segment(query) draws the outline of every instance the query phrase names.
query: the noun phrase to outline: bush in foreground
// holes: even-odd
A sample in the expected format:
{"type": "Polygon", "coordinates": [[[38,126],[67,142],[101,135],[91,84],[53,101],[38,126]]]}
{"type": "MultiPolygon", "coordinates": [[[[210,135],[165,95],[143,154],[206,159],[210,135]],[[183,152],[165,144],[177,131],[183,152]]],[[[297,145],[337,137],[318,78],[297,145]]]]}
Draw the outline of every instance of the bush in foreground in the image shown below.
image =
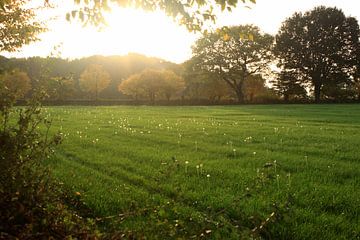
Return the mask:
{"type": "Polygon", "coordinates": [[[37,95],[25,108],[14,108],[13,105],[16,100],[16,96],[14,96],[7,101],[2,101],[0,108],[0,226],[0,239],[45,239],[52,238],[61,239],[74,237],[82,239],[87,239],[91,238],[96,239],[99,234],[95,229],[94,225],[78,216],[75,212],[69,210],[65,203],[66,194],[62,193],[56,183],[51,177],[49,171],[41,162],[53,152],[53,147],[57,145],[61,142],[61,135],[50,136],[49,133],[51,122],[42,116],[40,106],[41,95],[37,95]],[[45,126],[45,131],[41,131],[40,128],[45,126]]]}

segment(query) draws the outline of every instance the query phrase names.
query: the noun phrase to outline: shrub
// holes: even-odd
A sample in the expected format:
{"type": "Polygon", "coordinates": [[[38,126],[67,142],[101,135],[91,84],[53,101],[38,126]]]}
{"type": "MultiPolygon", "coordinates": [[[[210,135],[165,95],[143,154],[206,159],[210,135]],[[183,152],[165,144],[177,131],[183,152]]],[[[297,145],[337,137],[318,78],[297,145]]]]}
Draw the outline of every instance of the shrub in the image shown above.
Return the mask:
{"type": "Polygon", "coordinates": [[[26,108],[14,108],[17,97],[13,95],[1,103],[0,110],[0,239],[45,239],[52,238],[61,239],[75,237],[79,239],[96,238],[99,234],[96,230],[94,224],[84,220],[66,206],[63,193],[51,176],[49,170],[42,162],[53,152],[53,148],[61,142],[61,134],[50,136],[49,130],[52,123],[41,115],[41,102],[46,93],[41,93],[34,96],[26,108]]]}

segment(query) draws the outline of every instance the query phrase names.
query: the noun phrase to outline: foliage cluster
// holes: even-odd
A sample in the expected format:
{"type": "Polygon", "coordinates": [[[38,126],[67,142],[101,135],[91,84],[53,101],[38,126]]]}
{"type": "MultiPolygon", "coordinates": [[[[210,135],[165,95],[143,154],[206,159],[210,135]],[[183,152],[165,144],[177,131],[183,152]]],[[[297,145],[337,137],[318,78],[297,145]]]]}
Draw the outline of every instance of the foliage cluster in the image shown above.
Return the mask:
{"type": "Polygon", "coordinates": [[[89,237],[95,237],[99,234],[92,223],[88,222],[80,217],[66,206],[65,201],[66,195],[51,176],[48,168],[44,165],[44,161],[53,153],[54,147],[62,141],[62,137],[59,133],[51,137],[49,133],[51,121],[41,113],[40,103],[45,93],[41,92],[34,95],[26,108],[17,108],[13,106],[16,100],[23,95],[27,85],[19,84],[19,88],[12,89],[7,87],[8,81],[14,79],[27,82],[29,77],[20,72],[2,74],[0,80],[1,89],[0,118],[0,239],[39,239],[76,237],[85,239],[89,237]]]}
{"type": "Polygon", "coordinates": [[[34,10],[26,6],[29,2],[28,0],[0,0],[0,23],[1,21],[0,30],[0,52],[5,51],[15,51],[22,46],[31,42],[38,40],[37,35],[45,30],[44,24],[36,19],[34,10]]]}
{"type": "Polygon", "coordinates": [[[131,96],[136,100],[140,98],[147,97],[153,104],[157,98],[165,98],[169,101],[172,96],[181,94],[185,86],[184,80],[173,72],[168,70],[164,71],[154,70],[150,69],[146,69],[138,74],[132,75],[127,79],[123,81],[119,86],[119,91],[131,96]]]}
{"type": "Polygon", "coordinates": [[[217,78],[223,80],[236,94],[237,102],[244,102],[244,82],[252,75],[259,74],[265,71],[272,58],[271,48],[273,41],[273,37],[267,34],[262,34],[259,28],[251,25],[240,26],[219,29],[215,32],[206,34],[195,43],[193,50],[192,67],[194,71],[200,70],[209,72],[217,76],[217,78]]]}
{"type": "Polygon", "coordinates": [[[79,83],[80,87],[80,88],[84,89],[85,92],[89,92],[91,94],[95,94],[95,100],[99,99],[98,98],[98,94],[108,86],[111,80],[110,75],[105,71],[101,65],[89,65],[83,72],[80,77],[79,83]]]}

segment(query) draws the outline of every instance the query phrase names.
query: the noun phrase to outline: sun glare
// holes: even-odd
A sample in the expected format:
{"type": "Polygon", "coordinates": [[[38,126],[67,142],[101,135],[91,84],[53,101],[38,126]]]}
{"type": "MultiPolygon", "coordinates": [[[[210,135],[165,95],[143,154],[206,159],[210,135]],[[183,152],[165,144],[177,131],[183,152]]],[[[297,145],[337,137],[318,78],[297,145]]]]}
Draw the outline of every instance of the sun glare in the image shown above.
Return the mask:
{"type": "MultiPolygon", "coordinates": [[[[132,52],[140,53],[149,56],[159,57],[174,62],[180,63],[191,57],[191,49],[188,47],[193,43],[197,36],[187,31],[185,27],[180,26],[162,12],[158,11],[154,12],[147,12],[137,9],[132,9],[114,8],[111,12],[106,14],[106,18],[108,26],[100,31],[94,27],[88,26],[84,27],[79,23],[68,23],[61,17],[57,20],[49,23],[49,31],[40,35],[41,41],[25,47],[21,50],[22,56],[48,56],[51,52],[54,46],[61,44],[60,52],[62,57],[73,59],[86,56],[97,55],[123,55],[132,52]]],[[[19,54],[14,55],[19,57],[19,54]]]]}
{"type": "Polygon", "coordinates": [[[180,27],[162,12],[146,12],[134,9],[117,9],[106,16],[109,27],[103,32],[103,42],[109,45],[109,47],[105,47],[106,54],[111,54],[114,52],[124,53],[129,52],[137,52],[152,56],[158,56],[178,62],[185,57],[190,57],[191,53],[188,49],[188,47],[194,40],[195,36],[187,31],[184,27],[180,27]]]}

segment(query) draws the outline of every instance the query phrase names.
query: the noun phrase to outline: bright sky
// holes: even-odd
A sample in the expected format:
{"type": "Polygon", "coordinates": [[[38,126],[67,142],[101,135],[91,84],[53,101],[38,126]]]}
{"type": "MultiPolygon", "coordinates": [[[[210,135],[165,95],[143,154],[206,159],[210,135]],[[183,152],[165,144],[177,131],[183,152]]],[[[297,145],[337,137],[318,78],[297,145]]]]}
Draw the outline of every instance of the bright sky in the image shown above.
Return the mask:
{"type": "MultiPolygon", "coordinates": [[[[84,28],[78,23],[68,23],[65,19],[65,14],[70,8],[61,8],[62,12],[58,18],[49,22],[49,31],[40,35],[41,41],[32,44],[23,48],[19,52],[13,53],[3,53],[3,55],[10,57],[49,56],[55,46],[61,44],[60,52],[62,57],[71,59],[94,55],[124,55],[130,52],[135,52],[150,56],[162,58],[173,62],[180,63],[191,57],[191,46],[199,35],[191,34],[183,27],[177,25],[162,12],[155,12],[151,13],[132,9],[115,9],[109,14],[107,19],[109,26],[101,32],[99,32],[93,28],[84,28]]],[[[360,22],[360,1],[348,0],[257,0],[257,5],[251,5],[251,10],[241,5],[231,13],[224,13],[219,15],[216,26],[233,25],[251,23],[257,25],[265,32],[275,34],[283,21],[290,16],[296,11],[305,11],[320,5],[331,6],[335,6],[343,10],[346,16],[351,16],[356,17],[360,22]]],[[[53,16],[54,12],[49,11],[46,15],[53,16]]]]}

